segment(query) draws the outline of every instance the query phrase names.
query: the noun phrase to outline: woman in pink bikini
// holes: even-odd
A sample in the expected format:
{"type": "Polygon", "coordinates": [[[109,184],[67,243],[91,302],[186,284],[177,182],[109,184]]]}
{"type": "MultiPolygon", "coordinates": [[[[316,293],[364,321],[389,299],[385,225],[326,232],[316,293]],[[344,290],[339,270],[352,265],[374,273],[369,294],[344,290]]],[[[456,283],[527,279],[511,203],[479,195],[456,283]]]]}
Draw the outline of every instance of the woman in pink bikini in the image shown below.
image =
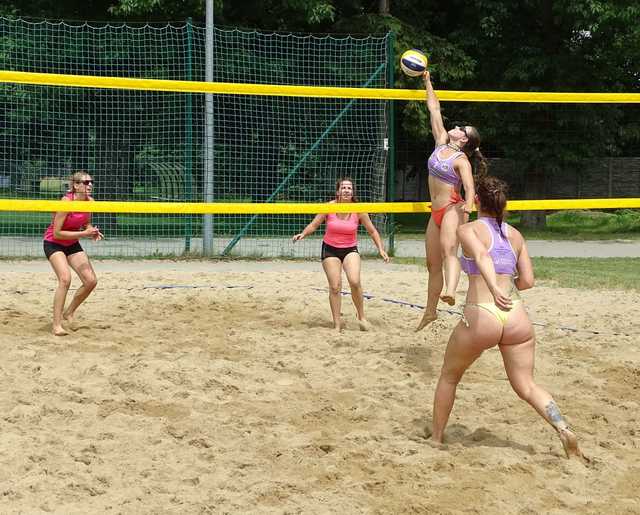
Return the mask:
{"type": "MultiPolygon", "coordinates": [[[[54,214],[51,223],[45,232],[43,245],[45,254],[58,278],[58,285],[54,295],[52,331],[54,335],[61,336],[69,334],[62,325],[63,319],[68,323],[72,322],[75,311],[97,285],[96,275],[86,253],[82,248],[79,242],[79,238],[90,238],[96,241],[101,240],[103,236],[99,229],[91,224],[91,213],[61,211],[54,214]],[[68,307],[64,310],[65,301],[71,282],[70,268],[74,270],[81,280],[82,284],[78,289],[68,307]]],[[[93,180],[86,171],[78,171],[70,177],[70,191],[61,199],[65,201],[92,201],[93,180]]]]}
{"type": "Polygon", "coordinates": [[[416,331],[420,330],[437,318],[437,304],[439,298],[450,305],[455,305],[455,296],[460,274],[460,267],[457,255],[459,243],[455,233],[459,226],[467,221],[473,207],[474,191],[474,176],[486,175],[486,162],[479,149],[480,138],[477,130],[471,126],[457,126],[447,132],[444,127],[439,101],[433,89],[430,79],[430,75],[427,70],[424,75],[431,129],[436,145],[428,161],[429,178],[428,183],[431,201],[431,216],[425,233],[426,260],[429,277],[426,309],[416,331]],[[465,198],[459,193],[464,186],[465,198]]]}
{"type": "MultiPolygon", "coordinates": [[[[293,241],[299,241],[316,231],[322,223],[326,221],[326,231],[323,239],[321,257],[323,266],[329,285],[329,299],[334,327],[338,331],[342,330],[341,309],[342,270],[344,270],[350,286],[352,300],[356,309],[359,328],[364,331],[369,330],[370,326],[365,316],[363,292],[360,279],[361,261],[357,246],[357,232],[360,222],[365,227],[377,248],[382,259],[387,263],[389,259],[379,234],[367,213],[330,213],[316,215],[303,231],[293,236],[293,241]]],[[[353,180],[349,178],[342,178],[337,181],[335,199],[331,203],[346,203],[357,202],[353,180]]]]}
{"type": "Polygon", "coordinates": [[[484,351],[497,345],[502,355],[505,371],[512,387],[519,397],[528,403],[557,431],[567,457],[582,457],[575,434],[569,427],[551,395],[535,383],[533,375],[535,351],[535,336],[533,328],[518,292],[532,287],[534,283],[533,269],[524,239],[518,231],[503,221],[506,202],[506,183],[493,177],[483,177],[476,180],[478,220],[461,226],[458,230],[463,252],[460,259],[462,268],[470,277],[463,318],[453,330],[446,348],[443,365],[434,396],[432,440],[442,444],[445,427],[454,403],[457,386],[465,372],[484,351]]]}

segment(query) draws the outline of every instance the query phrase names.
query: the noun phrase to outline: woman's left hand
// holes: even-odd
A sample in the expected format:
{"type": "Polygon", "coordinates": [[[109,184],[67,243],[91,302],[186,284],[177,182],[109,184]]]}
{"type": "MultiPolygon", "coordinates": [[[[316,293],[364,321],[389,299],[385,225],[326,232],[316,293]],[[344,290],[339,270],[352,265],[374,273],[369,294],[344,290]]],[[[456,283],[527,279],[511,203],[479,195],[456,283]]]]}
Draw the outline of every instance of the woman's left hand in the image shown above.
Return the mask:
{"type": "Polygon", "coordinates": [[[100,231],[98,227],[93,227],[94,231],[91,237],[95,241],[99,241],[103,239],[105,237],[104,236],[100,231]]]}
{"type": "Polygon", "coordinates": [[[380,255],[386,264],[387,263],[391,260],[390,259],[388,255],[384,249],[380,249],[379,251],[380,255]]]}

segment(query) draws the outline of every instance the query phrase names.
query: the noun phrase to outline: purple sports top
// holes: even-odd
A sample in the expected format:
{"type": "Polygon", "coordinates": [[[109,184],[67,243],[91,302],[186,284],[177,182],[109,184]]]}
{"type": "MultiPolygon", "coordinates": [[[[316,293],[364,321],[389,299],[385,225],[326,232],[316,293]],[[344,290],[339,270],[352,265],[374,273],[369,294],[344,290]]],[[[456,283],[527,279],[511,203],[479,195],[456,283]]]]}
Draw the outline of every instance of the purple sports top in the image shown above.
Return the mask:
{"type": "MultiPolygon", "coordinates": [[[[517,257],[508,239],[508,225],[503,222],[501,227],[502,233],[500,231],[496,219],[489,217],[480,217],[478,220],[486,225],[490,232],[492,240],[488,252],[494,264],[496,274],[515,275],[517,261],[517,257]]],[[[480,272],[474,259],[466,257],[463,252],[460,258],[462,270],[469,275],[480,275],[480,272]]]]}
{"type": "Polygon", "coordinates": [[[428,170],[430,175],[440,180],[457,188],[461,182],[459,175],[455,171],[453,163],[459,156],[463,155],[463,152],[455,152],[449,157],[445,159],[440,159],[440,152],[448,146],[445,144],[436,147],[428,159],[428,170]]]}

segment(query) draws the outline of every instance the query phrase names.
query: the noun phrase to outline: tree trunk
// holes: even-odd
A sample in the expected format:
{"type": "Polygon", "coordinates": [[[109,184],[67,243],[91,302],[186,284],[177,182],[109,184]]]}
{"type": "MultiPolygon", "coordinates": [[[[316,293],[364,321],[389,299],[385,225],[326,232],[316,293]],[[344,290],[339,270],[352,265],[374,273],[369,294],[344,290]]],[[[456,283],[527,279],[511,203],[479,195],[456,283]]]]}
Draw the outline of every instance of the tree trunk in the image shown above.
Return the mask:
{"type": "Polygon", "coordinates": [[[379,14],[382,15],[389,15],[390,13],[390,0],[379,0],[378,4],[379,6],[379,14]]]}
{"type": "MultiPolygon", "coordinates": [[[[537,168],[528,170],[525,176],[525,199],[538,200],[545,198],[545,171],[537,168]]],[[[546,211],[542,210],[534,211],[523,211],[521,215],[521,223],[523,227],[541,229],[546,226],[546,211]]]]}

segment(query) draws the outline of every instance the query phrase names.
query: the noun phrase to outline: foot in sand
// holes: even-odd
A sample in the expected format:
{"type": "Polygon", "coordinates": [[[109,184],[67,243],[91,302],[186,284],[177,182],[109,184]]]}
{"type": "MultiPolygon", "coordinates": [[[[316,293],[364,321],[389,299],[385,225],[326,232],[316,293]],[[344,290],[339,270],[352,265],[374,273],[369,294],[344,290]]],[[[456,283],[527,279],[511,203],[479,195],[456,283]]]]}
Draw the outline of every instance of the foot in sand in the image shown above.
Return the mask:
{"type": "Polygon", "coordinates": [[[570,428],[567,427],[560,429],[559,428],[558,432],[563,448],[568,459],[574,457],[588,461],[579,449],[578,442],[577,438],[574,432],[570,428]]]}
{"type": "Polygon", "coordinates": [[[455,304],[455,296],[446,294],[444,294],[440,296],[440,300],[451,306],[454,306],[455,304]]]}
{"type": "Polygon", "coordinates": [[[362,331],[366,331],[364,332],[370,331],[372,326],[371,325],[366,319],[358,319],[358,324],[361,332],[362,331]]]}
{"type": "Polygon", "coordinates": [[[437,314],[435,313],[429,313],[425,312],[420,322],[415,330],[415,332],[417,332],[421,330],[432,322],[436,320],[437,318],[437,314]]]}
{"type": "Polygon", "coordinates": [[[72,331],[76,331],[77,329],[76,325],[74,323],[74,314],[63,314],[63,323],[67,328],[68,329],[72,331]]]}
{"type": "Polygon", "coordinates": [[[52,330],[54,336],[64,336],[69,334],[61,325],[59,326],[54,326],[52,330]]]}

